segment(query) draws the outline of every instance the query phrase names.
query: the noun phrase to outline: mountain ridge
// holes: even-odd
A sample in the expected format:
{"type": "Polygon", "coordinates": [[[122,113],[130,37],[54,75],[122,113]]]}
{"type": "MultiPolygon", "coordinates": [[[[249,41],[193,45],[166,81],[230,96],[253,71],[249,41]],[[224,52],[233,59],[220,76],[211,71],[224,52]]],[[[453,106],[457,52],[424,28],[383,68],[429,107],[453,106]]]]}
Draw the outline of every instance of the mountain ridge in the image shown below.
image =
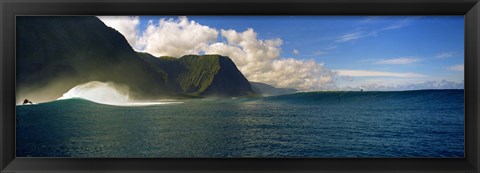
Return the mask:
{"type": "Polygon", "coordinates": [[[141,58],[159,68],[164,69],[168,73],[167,81],[172,89],[194,96],[218,96],[222,97],[229,96],[246,96],[254,93],[248,81],[238,69],[232,60],[228,57],[214,54],[212,55],[185,55],[179,58],[167,57],[156,57],[147,53],[139,53],[141,58]]]}

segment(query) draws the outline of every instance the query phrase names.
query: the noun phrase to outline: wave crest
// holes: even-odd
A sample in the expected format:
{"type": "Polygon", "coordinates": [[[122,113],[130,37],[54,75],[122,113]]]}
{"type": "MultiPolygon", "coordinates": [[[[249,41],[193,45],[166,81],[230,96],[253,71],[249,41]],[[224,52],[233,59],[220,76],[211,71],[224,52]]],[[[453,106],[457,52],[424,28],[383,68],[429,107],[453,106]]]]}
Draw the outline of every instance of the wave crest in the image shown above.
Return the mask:
{"type": "Polygon", "coordinates": [[[181,103],[183,102],[167,101],[142,101],[134,100],[130,99],[129,92],[130,94],[128,86],[121,85],[111,82],[106,82],[93,81],[77,85],[65,93],[59,98],[57,100],[71,99],[75,98],[79,98],[102,104],[120,106],[147,106],[164,104],[181,103]]]}

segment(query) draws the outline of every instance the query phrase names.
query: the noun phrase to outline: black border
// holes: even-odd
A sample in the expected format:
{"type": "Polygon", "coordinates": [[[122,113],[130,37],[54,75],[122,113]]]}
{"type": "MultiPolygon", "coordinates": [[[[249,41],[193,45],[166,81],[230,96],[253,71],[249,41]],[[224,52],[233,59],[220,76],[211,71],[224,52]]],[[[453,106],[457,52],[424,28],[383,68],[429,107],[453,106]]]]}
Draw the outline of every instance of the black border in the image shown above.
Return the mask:
{"type": "Polygon", "coordinates": [[[480,152],[479,135],[480,123],[478,106],[480,96],[479,89],[480,46],[480,5],[479,0],[295,0],[231,0],[227,2],[223,0],[206,0],[202,1],[190,0],[103,0],[99,1],[91,0],[0,0],[0,30],[1,34],[0,61],[0,172],[172,172],[350,172],[466,172],[470,173],[479,172],[480,166],[480,152]],[[15,19],[16,15],[465,15],[465,154],[465,158],[430,159],[426,158],[412,159],[375,159],[371,158],[333,159],[258,159],[254,158],[218,159],[88,159],[62,158],[15,158],[15,127],[15,91],[15,19]]]}

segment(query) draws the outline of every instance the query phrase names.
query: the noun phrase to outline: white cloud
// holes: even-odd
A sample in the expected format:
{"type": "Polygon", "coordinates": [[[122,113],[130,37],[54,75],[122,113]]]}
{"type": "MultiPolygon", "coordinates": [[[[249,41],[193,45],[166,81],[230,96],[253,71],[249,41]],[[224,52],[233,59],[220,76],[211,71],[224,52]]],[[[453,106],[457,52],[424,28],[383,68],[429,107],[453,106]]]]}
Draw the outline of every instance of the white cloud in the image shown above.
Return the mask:
{"type": "Polygon", "coordinates": [[[379,30],[380,31],[384,31],[397,29],[402,28],[409,25],[411,22],[412,21],[418,18],[419,18],[419,16],[416,16],[412,17],[408,17],[398,21],[379,30]]]}
{"type": "Polygon", "coordinates": [[[457,64],[459,65],[455,65],[448,67],[449,70],[456,71],[464,71],[464,64],[457,64]]]}
{"type": "Polygon", "coordinates": [[[194,54],[209,46],[209,43],[215,42],[217,40],[218,32],[216,29],[201,25],[192,20],[191,22],[187,17],[179,17],[178,20],[170,19],[167,20],[163,19],[159,20],[158,24],[153,22],[149,23],[146,29],[142,34],[139,40],[140,45],[143,47],[143,50],[156,56],[170,56],[179,57],[188,54],[194,54]]]}
{"type": "Polygon", "coordinates": [[[377,22],[379,18],[380,19],[382,17],[378,16],[368,16],[364,19],[359,21],[360,24],[367,24],[377,22]]]}
{"type": "Polygon", "coordinates": [[[113,28],[120,32],[134,49],[138,51],[144,51],[156,56],[163,56],[165,55],[179,57],[188,54],[194,54],[208,46],[208,44],[217,40],[218,32],[216,29],[201,25],[194,21],[190,21],[185,17],[180,17],[176,20],[172,19],[162,19],[157,22],[150,20],[145,31],[139,31],[140,20],[138,16],[96,16],[108,26],[113,28]]]}
{"type": "Polygon", "coordinates": [[[402,58],[386,59],[379,60],[375,62],[374,63],[374,64],[387,65],[392,65],[407,64],[411,64],[419,61],[420,60],[416,58],[406,57],[400,57],[402,58]]]}
{"type": "MultiPolygon", "coordinates": [[[[382,28],[365,30],[366,29],[357,29],[352,32],[342,35],[334,40],[336,41],[334,42],[348,42],[367,37],[376,36],[380,33],[385,31],[398,29],[406,26],[416,17],[409,17],[394,23],[386,26],[382,28]]],[[[368,24],[374,22],[379,19],[381,18],[379,17],[368,17],[359,23],[364,24],[368,24]]]]}
{"type": "Polygon", "coordinates": [[[415,73],[407,73],[389,72],[379,71],[359,70],[334,70],[336,71],[338,75],[342,76],[361,77],[392,77],[411,78],[422,77],[426,77],[426,76],[421,74],[415,73]]]}
{"type": "Polygon", "coordinates": [[[455,52],[442,52],[444,53],[440,53],[435,56],[437,58],[438,58],[442,59],[451,57],[455,55],[455,52]]]}
{"type": "Polygon", "coordinates": [[[297,49],[293,49],[292,52],[294,55],[298,55],[300,53],[297,49]]]}
{"type": "Polygon", "coordinates": [[[97,16],[104,24],[110,27],[115,29],[119,32],[125,37],[128,42],[134,49],[139,50],[137,46],[138,45],[137,40],[138,42],[138,27],[140,23],[139,17],[137,15],[136,17],[132,16],[97,16]]]}
{"type": "Polygon", "coordinates": [[[309,56],[321,56],[326,55],[333,51],[333,50],[337,48],[338,47],[334,45],[330,45],[322,49],[318,50],[314,52],[309,56]]]}
{"type": "Polygon", "coordinates": [[[278,38],[274,39],[262,40],[258,39],[255,31],[251,28],[242,32],[238,32],[234,30],[221,30],[221,35],[226,38],[227,43],[214,43],[204,50],[206,54],[219,54],[229,56],[249,81],[262,82],[273,85],[277,87],[281,87],[296,88],[302,90],[311,90],[328,89],[334,87],[333,80],[335,73],[324,68],[323,64],[319,64],[312,60],[299,60],[291,58],[280,58],[280,55],[282,40],[278,38]]]}
{"type": "Polygon", "coordinates": [[[377,31],[378,32],[380,32],[390,30],[398,29],[403,27],[407,25],[407,22],[401,21],[396,23],[395,23],[387,26],[377,31]]]}
{"type": "Polygon", "coordinates": [[[401,24],[392,24],[394,25],[390,25],[382,29],[381,31],[390,30],[397,29],[403,27],[403,25],[401,24]]]}
{"type": "Polygon", "coordinates": [[[352,41],[358,39],[359,39],[366,36],[363,32],[357,31],[356,32],[348,33],[341,36],[336,39],[335,42],[345,42],[352,41]]]}
{"type": "Polygon", "coordinates": [[[257,40],[257,33],[253,29],[249,28],[243,32],[238,32],[234,30],[221,30],[221,35],[227,39],[228,43],[220,43],[224,45],[218,47],[219,43],[214,44],[213,48],[208,47],[205,51],[205,53],[210,54],[219,54],[228,56],[233,59],[236,64],[246,76],[254,76],[254,74],[260,71],[268,64],[272,61],[279,58],[281,49],[282,40],[278,38],[274,39],[264,40],[257,40]],[[230,51],[235,50],[235,53],[230,51]]]}

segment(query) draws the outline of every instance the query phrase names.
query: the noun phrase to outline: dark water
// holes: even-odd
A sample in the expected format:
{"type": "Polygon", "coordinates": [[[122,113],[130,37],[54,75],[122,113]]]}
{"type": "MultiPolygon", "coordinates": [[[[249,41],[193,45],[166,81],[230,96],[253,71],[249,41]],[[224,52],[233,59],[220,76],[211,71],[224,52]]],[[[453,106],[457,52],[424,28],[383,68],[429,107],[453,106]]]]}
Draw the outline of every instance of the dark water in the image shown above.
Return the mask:
{"type": "Polygon", "coordinates": [[[426,90],[420,91],[386,92],[332,92],[300,93],[289,95],[251,99],[233,99],[213,100],[207,99],[187,100],[183,103],[142,107],[123,107],[103,105],[80,99],[64,100],[30,106],[17,106],[17,157],[24,157],[464,157],[464,90],[426,90]]]}

